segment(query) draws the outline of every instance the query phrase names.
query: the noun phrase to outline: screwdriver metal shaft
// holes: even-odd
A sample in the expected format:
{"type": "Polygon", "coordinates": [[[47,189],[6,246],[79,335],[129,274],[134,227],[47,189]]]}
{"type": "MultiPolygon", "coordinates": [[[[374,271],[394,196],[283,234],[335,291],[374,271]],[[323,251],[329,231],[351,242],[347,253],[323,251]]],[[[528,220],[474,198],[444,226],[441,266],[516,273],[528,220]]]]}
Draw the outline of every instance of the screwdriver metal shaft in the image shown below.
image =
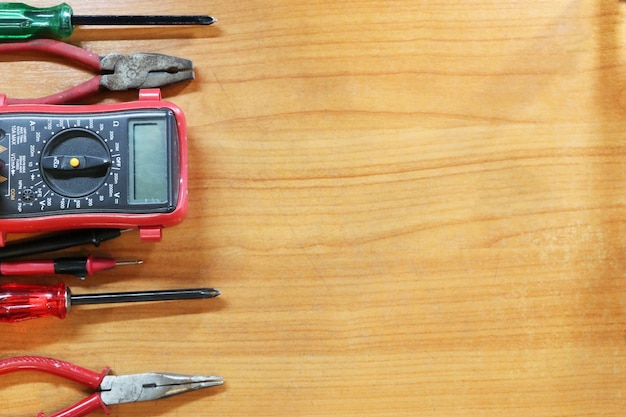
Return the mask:
{"type": "Polygon", "coordinates": [[[197,288],[193,289],[159,290],[152,291],[132,292],[116,292],[108,293],[86,294],[79,295],[73,294],[70,295],[71,306],[78,305],[119,303],[136,302],[152,302],[157,301],[180,300],[214,298],[220,295],[220,291],[214,288],[197,288]]]}
{"type": "Polygon", "coordinates": [[[216,22],[215,18],[205,15],[172,15],[174,16],[162,15],[73,15],[71,18],[72,25],[118,25],[122,26],[129,25],[140,25],[144,26],[149,25],[210,25],[216,22]]]}

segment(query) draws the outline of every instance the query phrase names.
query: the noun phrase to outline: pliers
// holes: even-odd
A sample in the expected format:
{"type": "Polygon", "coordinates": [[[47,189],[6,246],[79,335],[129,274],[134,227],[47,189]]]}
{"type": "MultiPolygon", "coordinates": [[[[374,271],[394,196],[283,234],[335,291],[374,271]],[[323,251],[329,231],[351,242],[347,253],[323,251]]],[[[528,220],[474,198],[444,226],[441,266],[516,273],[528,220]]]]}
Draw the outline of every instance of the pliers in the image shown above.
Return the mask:
{"type": "Polygon", "coordinates": [[[7,104],[60,104],[74,102],[96,93],[101,89],[116,91],[144,88],[155,88],[192,79],[194,79],[193,62],[186,59],[155,53],[140,53],[129,55],[117,54],[113,53],[102,57],[79,47],[66,43],[50,39],[37,39],[29,41],[0,44],[0,54],[31,52],[41,52],[57,56],[79,63],[99,73],[93,78],[79,85],[62,92],[39,98],[27,99],[7,99],[7,104]]]}
{"type": "MultiPolygon", "coordinates": [[[[103,409],[105,413],[110,414],[107,406],[117,404],[156,400],[191,391],[224,384],[221,376],[196,376],[167,373],[147,373],[117,376],[107,375],[109,368],[105,368],[101,373],[95,372],[61,360],[37,356],[22,356],[0,360],[0,374],[24,370],[33,370],[56,375],[87,386],[97,391],[81,401],[49,417],[83,417],[99,409],[103,409]]],[[[39,413],[37,417],[44,417],[44,413],[39,413]]]]}

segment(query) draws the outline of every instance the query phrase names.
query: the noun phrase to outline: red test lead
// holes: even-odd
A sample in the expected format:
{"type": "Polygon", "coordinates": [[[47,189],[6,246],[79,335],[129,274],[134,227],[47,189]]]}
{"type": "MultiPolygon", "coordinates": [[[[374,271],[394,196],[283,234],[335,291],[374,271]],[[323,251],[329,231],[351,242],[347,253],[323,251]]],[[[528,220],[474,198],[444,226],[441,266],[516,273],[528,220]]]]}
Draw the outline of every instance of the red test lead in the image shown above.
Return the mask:
{"type": "Polygon", "coordinates": [[[0,275],[33,275],[56,274],[65,274],[74,275],[82,279],[97,272],[124,265],[137,265],[144,262],[140,260],[126,261],[117,261],[114,259],[89,256],[85,257],[64,257],[51,260],[33,260],[5,261],[0,263],[0,275]]]}

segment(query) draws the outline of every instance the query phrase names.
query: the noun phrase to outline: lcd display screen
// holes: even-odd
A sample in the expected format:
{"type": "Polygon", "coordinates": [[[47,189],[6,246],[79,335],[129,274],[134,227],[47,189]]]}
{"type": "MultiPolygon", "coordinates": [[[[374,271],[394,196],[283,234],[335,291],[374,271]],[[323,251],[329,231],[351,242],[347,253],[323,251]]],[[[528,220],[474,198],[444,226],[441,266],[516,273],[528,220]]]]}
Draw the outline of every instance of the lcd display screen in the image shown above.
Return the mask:
{"type": "Polygon", "coordinates": [[[129,142],[130,160],[129,203],[137,204],[146,203],[168,203],[168,182],[169,170],[167,140],[167,124],[165,119],[142,119],[129,121],[129,142]]]}

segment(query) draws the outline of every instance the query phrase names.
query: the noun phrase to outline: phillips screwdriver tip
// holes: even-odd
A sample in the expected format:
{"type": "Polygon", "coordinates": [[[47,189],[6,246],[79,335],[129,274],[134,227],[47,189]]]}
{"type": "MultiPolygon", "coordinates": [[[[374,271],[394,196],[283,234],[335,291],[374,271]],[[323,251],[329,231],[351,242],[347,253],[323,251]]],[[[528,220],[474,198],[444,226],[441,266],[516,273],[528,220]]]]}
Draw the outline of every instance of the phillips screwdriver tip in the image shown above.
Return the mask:
{"type": "Polygon", "coordinates": [[[211,16],[207,16],[209,15],[205,16],[196,16],[197,20],[197,24],[202,25],[210,25],[218,21],[217,20],[217,19],[211,16]]]}
{"type": "Polygon", "coordinates": [[[203,288],[205,289],[200,289],[200,294],[201,292],[204,296],[204,298],[213,298],[221,295],[221,291],[215,288],[203,288]]]}

